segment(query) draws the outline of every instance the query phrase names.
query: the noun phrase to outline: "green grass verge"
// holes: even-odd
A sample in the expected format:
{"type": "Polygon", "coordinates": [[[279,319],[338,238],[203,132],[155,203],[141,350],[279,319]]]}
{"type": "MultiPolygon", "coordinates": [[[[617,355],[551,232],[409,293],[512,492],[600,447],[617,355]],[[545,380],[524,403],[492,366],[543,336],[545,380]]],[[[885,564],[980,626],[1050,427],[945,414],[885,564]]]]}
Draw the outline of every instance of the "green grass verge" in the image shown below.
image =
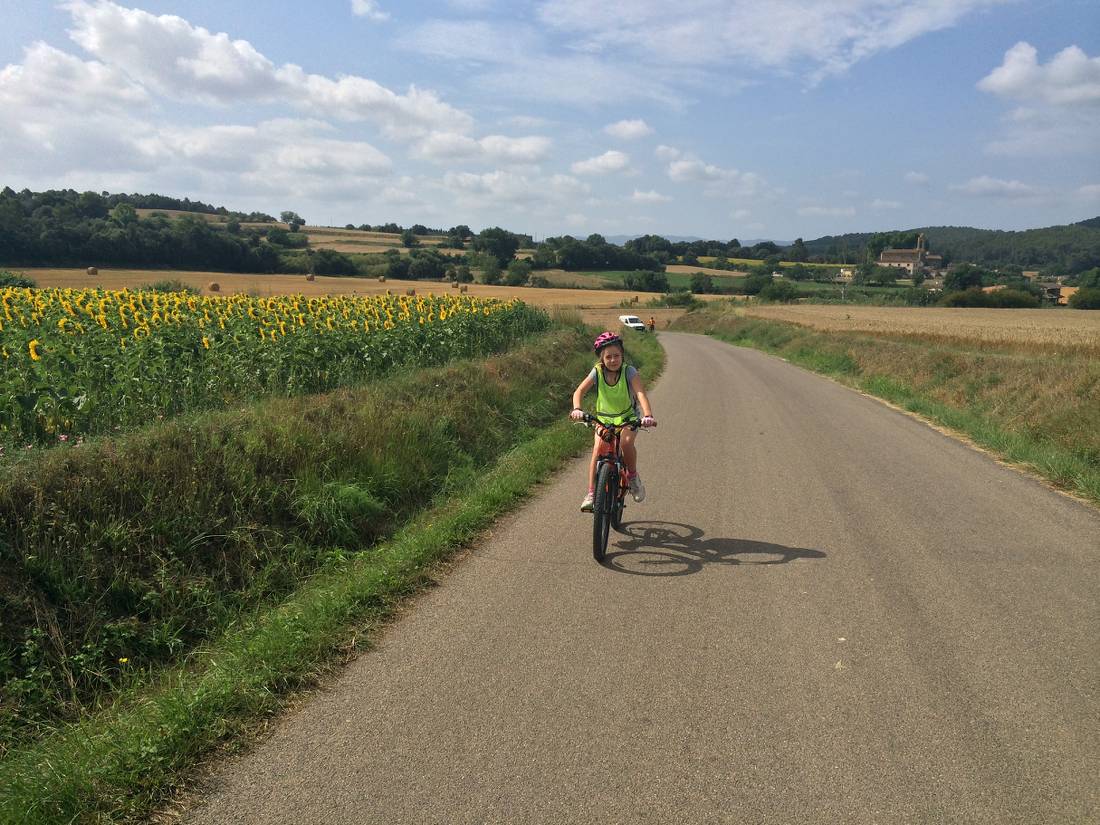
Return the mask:
{"type": "MultiPolygon", "coordinates": [[[[349,553],[334,547],[328,554],[325,565],[276,607],[242,616],[233,628],[146,684],[134,683],[111,707],[57,728],[31,745],[11,751],[0,765],[0,823],[121,822],[142,820],[168,797],[201,758],[219,746],[245,741],[257,722],[277,712],[296,693],[315,685],[319,676],[353,652],[368,648],[375,630],[405,598],[433,580],[439,564],[524,498],[534,485],[590,443],[588,431],[562,421],[530,432],[528,440],[506,453],[489,471],[453,486],[444,503],[425,511],[369,553],[349,553]]],[[[631,361],[640,365],[651,382],[663,365],[663,352],[653,336],[640,337],[631,343],[631,361]]]]}
{"type": "Polygon", "coordinates": [[[1100,365],[1086,358],[1056,362],[1043,355],[971,353],[962,348],[893,341],[862,335],[828,335],[790,324],[697,311],[680,320],[673,328],[703,332],[730,343],[764,351],[880,398],[962,435],[1007,461],[1033,471],[1056,486],[1100,505],[1100,365]],[[1028,398],[1018,388],[1027,385],[1035,394],[1028,398]],[[1047,375],[1047,381],[1037,386],[1034,376],[1047,375]]]}

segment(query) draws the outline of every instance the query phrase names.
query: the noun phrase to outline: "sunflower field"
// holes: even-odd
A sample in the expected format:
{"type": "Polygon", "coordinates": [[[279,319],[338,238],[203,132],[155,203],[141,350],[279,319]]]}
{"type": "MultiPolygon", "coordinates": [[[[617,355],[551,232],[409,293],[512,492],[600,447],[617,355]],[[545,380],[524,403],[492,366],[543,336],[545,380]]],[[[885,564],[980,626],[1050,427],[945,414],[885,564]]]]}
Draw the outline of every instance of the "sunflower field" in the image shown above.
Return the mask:
{"type": "Polygon", "coordinates": [[[404,365],[429,365],[502,351],[524,336],[549,327],[547,314],[522,303],[463,296],[282,296],[262,298],[244,295],[212,296],[146,291],[78,289],[35,289],[7,287],[0,292],[0,446],[26,446],[56,443],[120,429],[188,411],[214,408],[265,396],[316,393],[364,381],[404,365]]]}

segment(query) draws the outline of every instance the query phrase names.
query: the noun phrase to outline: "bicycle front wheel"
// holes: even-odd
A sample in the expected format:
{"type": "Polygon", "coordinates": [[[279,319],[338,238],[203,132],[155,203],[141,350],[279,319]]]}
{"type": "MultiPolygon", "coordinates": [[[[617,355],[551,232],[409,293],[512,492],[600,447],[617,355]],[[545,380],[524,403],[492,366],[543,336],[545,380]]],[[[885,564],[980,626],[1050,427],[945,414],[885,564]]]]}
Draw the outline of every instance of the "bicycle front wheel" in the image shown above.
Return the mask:
{"type": "Polygon", "coordinates": [[[596,561],[602,562],[605,557],[612,517],[618,485],[618,478],[614,466],[608,462],[604,462],[598,470],[593,507],[593,555],[596,561]]]}

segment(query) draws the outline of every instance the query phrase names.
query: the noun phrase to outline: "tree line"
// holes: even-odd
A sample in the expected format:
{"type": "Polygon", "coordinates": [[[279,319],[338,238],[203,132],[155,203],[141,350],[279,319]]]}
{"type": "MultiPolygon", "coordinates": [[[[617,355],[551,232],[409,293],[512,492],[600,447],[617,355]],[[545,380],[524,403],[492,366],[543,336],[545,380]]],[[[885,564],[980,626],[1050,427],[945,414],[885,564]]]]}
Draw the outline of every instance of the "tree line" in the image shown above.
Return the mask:
{"type": "Polygon", "coordinates": [[[1100,217],[1072,224],[1020,231],[985,230],[967,227],[940,226],[892,232],[852,233],[839,236],[827,236],[803,243],[810,261],[854,264],[876,260],[884,248],[914,248],[919,233],[924,233],[929,250],[943,256],[945,264],[965,262],[988,268],[1013,271],[1038,270],[1049,276],[1068,276],[1100,266],[1100,217]]]}
{"type": "MultiPolygon", "coordinates": [[[[231,220],[216,226],[197,216],[171,219],[155,214],[140,220],[135,206],[125,197],[61,189],[37,193],[6,188],[0,192],[0,262],[13,265],[47,265],[165,267],[265,273],[278,271],[280,246],[269,242],[258,228],[241,229],[241,219],[252,217],[226,211],[231,220]]],[[[157,203],[149,208],[171,208],[196,203],[157,196],[137,196],[138,203],[157,203]]]]}

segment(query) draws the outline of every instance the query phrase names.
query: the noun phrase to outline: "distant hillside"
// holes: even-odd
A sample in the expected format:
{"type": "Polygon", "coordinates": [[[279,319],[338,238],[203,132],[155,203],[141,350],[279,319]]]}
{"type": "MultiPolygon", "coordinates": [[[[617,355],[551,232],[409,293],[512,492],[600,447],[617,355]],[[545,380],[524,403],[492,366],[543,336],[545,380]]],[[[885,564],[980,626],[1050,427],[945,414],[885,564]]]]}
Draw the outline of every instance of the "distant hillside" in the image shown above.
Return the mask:
{"type": "MultiPolygon", "coordinates": [[[[937,226],[903,230],[900,234],[925,233],[929,250],[943,255],[947,263],[969,262],[989,267],[1015,267],[1048,271],[1052,274],[1069,274],[1100,266],[1100,216],[1072,224],[1020,231],[987,230],[968,227],[937,226]]],[[[820,256],[832,260],[861,261],[869,244],[873,248],[882,239],[883,233],[851,233],[843,235],[824,237],[804,242],[810,257],[820,256]]]]}

